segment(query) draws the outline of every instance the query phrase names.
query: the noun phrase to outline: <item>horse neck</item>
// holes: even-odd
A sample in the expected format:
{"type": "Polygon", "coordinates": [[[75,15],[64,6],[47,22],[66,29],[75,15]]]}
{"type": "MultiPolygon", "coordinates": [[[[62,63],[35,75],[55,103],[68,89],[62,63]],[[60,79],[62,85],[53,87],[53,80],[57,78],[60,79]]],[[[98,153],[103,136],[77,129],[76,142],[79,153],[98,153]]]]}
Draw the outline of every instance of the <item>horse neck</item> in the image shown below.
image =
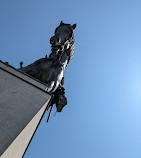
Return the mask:
{"type": "Polygon", "coordinates": [[[64,70],[65,70],[66,67],[68,63],[69,57],[67,54],[67,51],[64,51],[60,59],[60,62],[64,70]]]}
{"type": "Polygon", "coordinates": [[[73,38],[71,45],[70,43],[70,48],[67,50],[65,50],[61,53],[59,58],[58,59],[57,54],[51,53],[51,54],[50,58],[51,56],[51,60],[52,58],[55,62],[57,58],[58,62],[59,64],[60,62],[60,66],[65,70],[65,69],[73,55],[74,49],[74,40],[73,38]]]}
{"type": "Polygon", "coordinates": [[[69,50],[65,50],[63,53],[62,58],[61,56],[60,62],[62,63],[63,67],[63,69],[65,69],[73,55],[74,48],[74,44],[69,50]]]}

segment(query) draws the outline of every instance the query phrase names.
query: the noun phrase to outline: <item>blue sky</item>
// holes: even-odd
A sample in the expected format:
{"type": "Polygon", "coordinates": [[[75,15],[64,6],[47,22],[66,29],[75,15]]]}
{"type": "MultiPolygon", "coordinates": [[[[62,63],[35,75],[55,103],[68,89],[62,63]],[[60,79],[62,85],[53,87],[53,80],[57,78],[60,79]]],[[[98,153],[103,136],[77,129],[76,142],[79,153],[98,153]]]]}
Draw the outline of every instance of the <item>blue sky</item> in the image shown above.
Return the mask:
{"type": "Polygon", "coordinates": [[[61,20],[72,24],[77,23],[77,27],[75,31],[75,50],[74,55],[65,72],[65,83],[66,95],[68,99],[68,105],[63,109],[62,113],[59,113],[46,124],[47,112],[44,117],[34,138],[24,158],[44,158],[48,157],[55,158],[134,158],[141,158],[141,91],[141,0],[73,0],[69,1],[61,0],[60,1],[54,0],[51,1],[47,0],[0,0],[0,59],[4,61],[8,61],[12,66],[19,67],[19,62],[23,61],[25,66],[50,53],[50,48],[49,39],[53,34],[54,30],[59,24],[61,20]]]}

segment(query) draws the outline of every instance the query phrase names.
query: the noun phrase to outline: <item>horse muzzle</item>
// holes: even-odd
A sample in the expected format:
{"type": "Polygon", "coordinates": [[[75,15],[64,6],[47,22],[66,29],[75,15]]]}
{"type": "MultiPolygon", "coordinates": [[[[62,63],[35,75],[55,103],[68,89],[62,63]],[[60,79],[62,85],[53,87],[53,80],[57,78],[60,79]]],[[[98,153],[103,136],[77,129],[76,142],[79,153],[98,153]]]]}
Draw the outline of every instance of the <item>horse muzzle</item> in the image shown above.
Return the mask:
{"type": "Polygon", "coordinates": [[[55,44],[60,43],[60,41],[61,39],[55,36],[52,36],[50,39],[50,44],[55,44]]]}

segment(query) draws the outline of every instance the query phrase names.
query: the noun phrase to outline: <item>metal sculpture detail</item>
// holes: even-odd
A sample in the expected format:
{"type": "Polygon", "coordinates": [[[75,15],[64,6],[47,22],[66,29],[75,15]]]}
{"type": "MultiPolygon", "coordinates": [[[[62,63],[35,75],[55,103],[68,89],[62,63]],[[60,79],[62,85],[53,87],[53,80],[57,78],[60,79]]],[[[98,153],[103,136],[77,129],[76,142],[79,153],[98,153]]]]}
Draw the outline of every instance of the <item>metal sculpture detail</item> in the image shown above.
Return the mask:
{"type": "Polygon", "coordinates": [[[46,83],[48,85],[47,87],[47,91],[53,93],[55,97],[54,98],[52,102],[52,108],[54,104],[56,104],[57,110],[57,112],[61,112],[63,108],[67,103],[67,99],[65,96],[65,89],[63,88],[64,80],[64,71],[73,55],[74,49],[74,36],[73,31],[76,27],[76,24],[72,25],[68,24],[66,24],[61,21],[60,25],[55,29],[55,33],[53,37],[50,38],[51,48],[51,53],[49,56],[49,57],[42,58],[29,65],[25,67],[22,67],[22,61],[20,64],[20,68],[19,70],[30,75],[31,76],[41,81],[46,83]]]}

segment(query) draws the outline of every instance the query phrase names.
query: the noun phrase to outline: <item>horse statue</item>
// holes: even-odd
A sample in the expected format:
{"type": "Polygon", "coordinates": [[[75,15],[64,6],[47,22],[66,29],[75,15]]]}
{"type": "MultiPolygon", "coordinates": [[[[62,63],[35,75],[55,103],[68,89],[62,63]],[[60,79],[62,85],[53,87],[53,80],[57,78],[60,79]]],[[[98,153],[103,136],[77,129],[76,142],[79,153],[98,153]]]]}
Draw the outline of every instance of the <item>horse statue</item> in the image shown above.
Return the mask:
{"type": "Polygon", "coordinates": [[[65,89],[63,88],[64,80],[64,70],[65,70],[73,55],[74,49],[74,35],[73,31],[76,27],[76,24],[73,25],[69,24],[65,24],[62,20],[60,24],[55,30],[54,36],[50,38],[51,50],[49,57],[42,58],[29,65],[25,67],[22,67],[23,63],[22,61],[20,64],[20,71],[25,73],[47,84],[47,91],[52,93],[53,95],[54,93],[54,98],[52,102],[52,105],[56,104],[57,112],[61,112],[64,106],[67,105],[67,99],[65,96],[65,89]]]}

